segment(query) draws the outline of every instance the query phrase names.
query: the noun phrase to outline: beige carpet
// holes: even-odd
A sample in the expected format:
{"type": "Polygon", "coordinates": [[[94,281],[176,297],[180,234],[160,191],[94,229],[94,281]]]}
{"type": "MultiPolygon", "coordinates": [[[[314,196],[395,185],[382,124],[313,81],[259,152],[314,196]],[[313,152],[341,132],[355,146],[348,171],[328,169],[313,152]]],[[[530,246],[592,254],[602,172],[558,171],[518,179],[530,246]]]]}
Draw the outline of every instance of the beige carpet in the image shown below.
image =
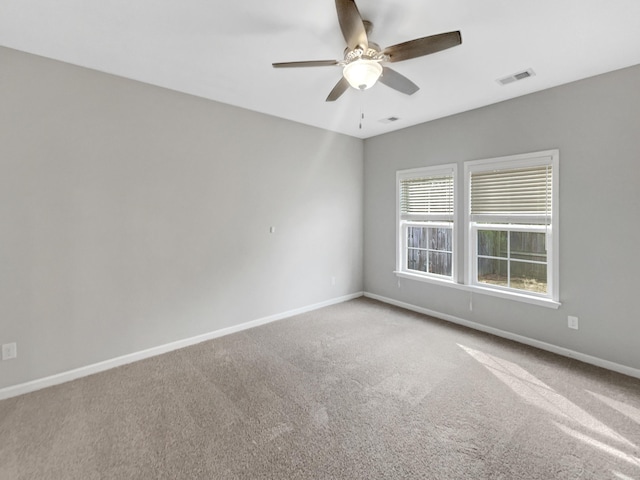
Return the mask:
{"type": "Polygon", "coordinates": [[[640,381],[363,298],[174,352],[38,392],[0,402],[0,479],[403,479],[640,479],[640,381]]]}

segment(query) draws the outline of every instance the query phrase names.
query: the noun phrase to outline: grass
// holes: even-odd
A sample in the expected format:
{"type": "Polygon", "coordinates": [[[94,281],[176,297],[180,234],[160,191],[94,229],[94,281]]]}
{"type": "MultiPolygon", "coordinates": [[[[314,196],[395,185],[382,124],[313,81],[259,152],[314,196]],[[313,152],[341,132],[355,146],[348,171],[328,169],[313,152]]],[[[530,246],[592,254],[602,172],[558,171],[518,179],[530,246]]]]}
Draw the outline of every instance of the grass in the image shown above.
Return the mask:
{"type": "Polygon", "coordinates": [[[508,280],[506,276],[495,274],[488,274],[478,278],[478,282],[494,285],[512,288],[537,293],[547,293],[547,281],[540,281],[534,278],[522,277],[512,277],[510,286],[507,284],[508,280]]]}

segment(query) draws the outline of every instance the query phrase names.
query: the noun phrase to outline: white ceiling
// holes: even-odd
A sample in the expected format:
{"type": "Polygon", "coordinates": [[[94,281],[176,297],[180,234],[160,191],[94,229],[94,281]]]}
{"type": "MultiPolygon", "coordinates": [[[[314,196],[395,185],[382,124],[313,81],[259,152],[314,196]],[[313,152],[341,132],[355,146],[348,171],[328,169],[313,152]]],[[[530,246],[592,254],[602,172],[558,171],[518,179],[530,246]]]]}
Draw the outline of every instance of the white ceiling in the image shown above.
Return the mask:
{"type": "Polygon", "coordinates": [[[419,85],[421,90],[409,97],[380,84],[364,92],[351,89],[334,103],[325,103],[325,98],[342,75],[339,67],[272,69],[271,62],[342,59],[345,42],[340,32],[333,0],[257,0],[233,1],[209,0],[0,0],[0,45],[230,104],[361,138],[365,138],[624,67],[640,64],[640,0],[357,0],[362,17],[375,25],[369,39],[384,47],[429,35],[458,30],[462,32],[462,45],[435,54],[393,64],[393,68],[419,85]],[[536,76],[505,86],[498,85],[496,79],[530,68],[536,72],[536,76]],[[380,120],[393,116],[400,117],[397,122],[383,124],[380,120]],[[359,129],[361,111],[366,116],[359,129]]]}

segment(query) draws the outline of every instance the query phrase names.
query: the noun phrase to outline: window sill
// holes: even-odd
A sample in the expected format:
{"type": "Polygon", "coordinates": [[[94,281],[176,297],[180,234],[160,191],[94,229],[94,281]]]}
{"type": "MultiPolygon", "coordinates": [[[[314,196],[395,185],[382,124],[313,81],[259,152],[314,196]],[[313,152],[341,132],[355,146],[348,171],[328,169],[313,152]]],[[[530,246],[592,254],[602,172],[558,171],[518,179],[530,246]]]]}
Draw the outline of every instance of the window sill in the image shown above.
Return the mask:
{"type": "Polygon", "coordinates": [[[449,280],[441,279],[419,275],[401,271],[394,271],[394,274],[399,277],[442,286],[484,295],[492,296],[554,309],[558,309],[561,305],[559,301],[519,293],[499,291],[479,286],[462,284],[449,280]]]}

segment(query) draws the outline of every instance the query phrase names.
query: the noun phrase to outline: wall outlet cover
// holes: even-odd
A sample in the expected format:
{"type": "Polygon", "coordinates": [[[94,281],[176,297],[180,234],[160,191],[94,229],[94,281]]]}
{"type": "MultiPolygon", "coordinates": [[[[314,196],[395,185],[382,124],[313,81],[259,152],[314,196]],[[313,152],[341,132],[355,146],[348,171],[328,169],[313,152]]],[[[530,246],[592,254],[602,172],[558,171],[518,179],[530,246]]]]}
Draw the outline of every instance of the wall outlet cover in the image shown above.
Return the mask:
{"type": "Polygon", "coordinates": [[[2,347],[2,360],[6,360],[13,359],[17,357],[17,344],[15,343],[10,343],[8,344],[3,344],[2,347]]]}
{"type": "Polygon", "coordinates": [[[576,329],[577,330],[579,328],[578,317],[572,316],[568,316],[568,327],[572,329],[576,329]]]}

